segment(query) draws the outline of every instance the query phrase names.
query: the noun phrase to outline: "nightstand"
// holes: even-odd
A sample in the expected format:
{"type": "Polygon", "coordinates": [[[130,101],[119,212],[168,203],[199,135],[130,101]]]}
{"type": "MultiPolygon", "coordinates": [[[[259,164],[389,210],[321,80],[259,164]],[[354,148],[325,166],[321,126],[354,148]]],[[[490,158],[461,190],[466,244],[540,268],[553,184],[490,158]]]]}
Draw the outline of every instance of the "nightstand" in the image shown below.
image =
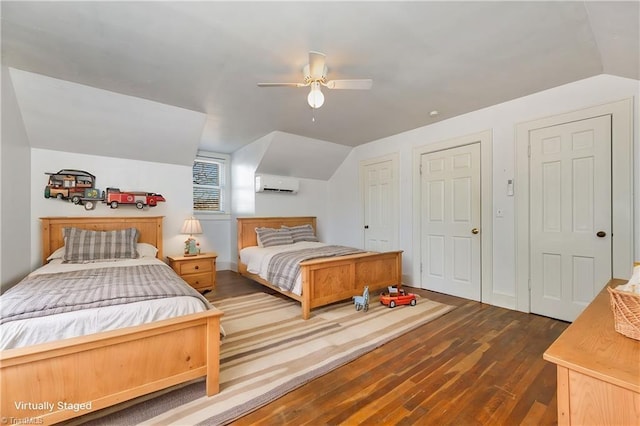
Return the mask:
{"type": "Polygon", "coordinates": [[[168,263],[179,276],[195,289],[202,293],[214,289],[216,280],[216,263],[217,253],[206,253],[194,256],[167,256],[168,263]]]}

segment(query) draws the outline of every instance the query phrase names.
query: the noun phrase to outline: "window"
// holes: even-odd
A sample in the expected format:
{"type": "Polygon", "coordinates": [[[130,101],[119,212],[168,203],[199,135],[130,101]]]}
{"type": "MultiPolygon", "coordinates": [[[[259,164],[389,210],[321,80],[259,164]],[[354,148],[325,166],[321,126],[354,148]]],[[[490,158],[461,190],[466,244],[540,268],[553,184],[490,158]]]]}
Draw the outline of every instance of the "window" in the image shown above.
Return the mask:
{"type": "Polygon", "coordinates": [[[198,153],[193,165],[193,209],[195,214],[202,213],[227,213],[227,191],[226,187],[227,175],[227,167],[228,157],[222,155],[198,153]]]}

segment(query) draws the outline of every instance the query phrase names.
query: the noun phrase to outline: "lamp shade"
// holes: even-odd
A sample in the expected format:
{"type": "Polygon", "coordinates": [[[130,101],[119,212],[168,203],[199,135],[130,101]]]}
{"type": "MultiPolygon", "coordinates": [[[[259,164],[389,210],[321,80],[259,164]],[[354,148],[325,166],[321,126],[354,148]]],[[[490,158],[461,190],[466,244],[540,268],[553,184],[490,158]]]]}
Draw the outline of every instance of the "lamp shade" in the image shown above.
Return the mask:
{"type": "Polygon", "coordinates": [[[202,229],[199,220],[193,217],[191,217],[187,219],[186,218],[181,229],[181,234],[187,234],[191,235],[196,234],[202,234],[202,229]]]}

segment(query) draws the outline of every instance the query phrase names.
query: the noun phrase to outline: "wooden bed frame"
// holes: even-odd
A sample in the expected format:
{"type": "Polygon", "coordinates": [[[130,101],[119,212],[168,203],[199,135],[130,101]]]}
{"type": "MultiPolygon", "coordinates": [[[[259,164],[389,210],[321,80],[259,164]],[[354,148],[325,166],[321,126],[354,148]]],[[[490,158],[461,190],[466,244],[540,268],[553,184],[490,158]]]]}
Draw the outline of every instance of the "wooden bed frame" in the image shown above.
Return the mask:
{"type": "Polygon", "coordinates": [[[241,262],[239,253],[243,248],[258,245],[255,231],[255,227],[279,228],[283,225],[288,226],[294,226],[310,224],[316,229],[316,217],[252,217],[252,218],[237,218],[238,232],[238,270],[240,274],[302,303],[302,319],[308,319],[312,308],[323,306],[362,294],[365,285],[369,286],[369,290],[373,291],[385,288],[390,285],[401,285],[402,275],[402,251],[396,251],[380,253],[371,252],[337,257],[323,258],[305,261],[301,263],[302,284],[302,296],[281,289],[257,275],[247,271],[247,266],[241,262]]]}
{"type": "MultiPolygon", "coordinates": [[[[213,310],[112,331],[8,350],[0,351],[0,392],[1,396],[0,415],[9,425],[31,417],[30,423],[51,424],[82,415],[146,394],[201,377],[206,376],[206,393],[211,396],[219,391],[220,310],[213,310]],[[39,407],[15,406],[20,403],[31,404],[52,403],[53,411],[39,407]],[[69,407],[80,409],[73,412],[69,407]]],[[[158,257],[162,258],[162,217],[51,217],[42,219],[43,261],[56,249],[63,245],[61,228],[71,226],[95,230],[107,230],[134,227],[141,233],[139,241],[155,245],[159,250],[158,257]]]]}

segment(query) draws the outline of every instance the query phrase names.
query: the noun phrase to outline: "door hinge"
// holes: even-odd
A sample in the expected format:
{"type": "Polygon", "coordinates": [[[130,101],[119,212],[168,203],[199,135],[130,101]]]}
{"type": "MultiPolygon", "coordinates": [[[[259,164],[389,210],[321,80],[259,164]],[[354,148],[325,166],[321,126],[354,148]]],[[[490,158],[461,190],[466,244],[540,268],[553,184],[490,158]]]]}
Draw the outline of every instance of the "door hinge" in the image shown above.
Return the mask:
{"type": "Polygon", "coordinates": [[[422,164],[420,164],[419,169],[419,174],[422,175],[422,164]]]}
{"type": "Polygon", "coordinates": [[[528,279],[528,289],[530,293],[531,290],[531,279],[528,279]]]}
{"type": "Polygon", "coordinates": [[[527,156],[530,157],[531,155],[531,146],[532,145],[528,144],[527,151],[527,156]]]}

